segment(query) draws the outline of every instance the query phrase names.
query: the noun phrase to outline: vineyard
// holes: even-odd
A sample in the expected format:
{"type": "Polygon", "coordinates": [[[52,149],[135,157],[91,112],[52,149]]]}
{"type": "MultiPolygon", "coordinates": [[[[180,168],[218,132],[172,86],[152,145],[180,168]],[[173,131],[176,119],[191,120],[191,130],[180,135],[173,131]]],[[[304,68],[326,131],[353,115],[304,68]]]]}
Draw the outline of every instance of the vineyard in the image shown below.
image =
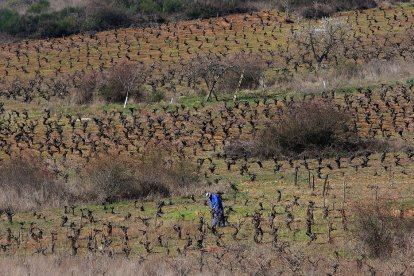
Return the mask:
{"type": "Polygon", "coordinates": [[[296,18],[287,19],[281,12],[267,11],[143,28],[131,28],[45,40],[32,40],[0,45],[0,183],[0,255],[6,274],[14,273],[6,262],[19,264],[19,258],[27,259],[32,268],[43,262],[54,269],[66,266],[80,266],[73,274],[95,273],[117,274],[113,267],[124,268],[123,274],[132,274],[137,268],[141,273],[178,274],[245,274],[409,275],[413,273],[412,256],[414,146],[414,81],[408,78],[345,89],[324,89],[319,93],[282,93],[266,83],[265,76],[321,74],[342,64],[361,65],[374,61],[412,64],[414,56],[414,5],[404,4],[392,8],[342,12],[329,21],[307,21],[296,18]],[[168,97],[180,94],[174,102],[142,103],[135,102],[75,105],[68,103],[84,78],[97,78],[117,66],[139,66],[142,85],[154,94],[159,89],[166,89],[168,97]],[[321,110],[322,121],[307,120],[317,128],[336,116],[342,136],[322,149],[317,143],[309,147],[290,133],[286,145],[295,141],[291,151],[280,149],[283,125],[314,117],[321,110]],[[253,60],[263,65],[263,73],[254,91],[239,91],[246,69],[236,74],[237,88],[217,101],[204,101],[197,91],[206,89],[213,93],[220,76],[231,70],[223,66],[235,60],[253,60]],[[222,192],[227,227],[212,227],[206,192],[222,192]],[[303,38],[310,33],[318,37],[325,22],[339,27],[337,41],[319,49],[303,38]],[[374,243],[362,235],[376,218],[384,225],[374,243]],[[199,64],[216,66],[207,77],[195,74],[199,64]],[[400,235],[394,239],[380,235],[388,227],[400,235]],[[88,264],[88,260],[101,261],[102,271],[88,264]],[[277,136],[280,144],[271,148],[277,136]]]}
{"type": "Polygon", "coordinates": [[[277,72],[311,70],[321,63],[328,65],[347,62],[362,63],[375,59],[384,60],[412,60],[413,8],[409,6],[402,6],[394,9],[347,12],[337,16],[337,20],[343,22],[347,35],[344,39],[344,44],[331,55],[314,59],[311,50],[306,46],[290,37],[291,33],[310,23],[306,21],[293,23],[287,22],[282,14],[274,11],[230,16],[221,18],[164,25],[157,27],[137,29],[120,29],[115,31],[46,40],[22,42],[2,45],[0,68],[3,75],[4,90],[13,93],[13,84],[20,80],[26,84],[22,90],[37,91],[45,86],[66,91],[78,74],[82,75],[90,71],[103,71],[117,64],[126,62],[147,64],[149,72],[147,82],[154,83],[158,86],[175,87],[185,81],[184,66],[191,60],[204,55],[209,54],[222,58],[233,55],[261,55],[269,70],[277,72]]]}

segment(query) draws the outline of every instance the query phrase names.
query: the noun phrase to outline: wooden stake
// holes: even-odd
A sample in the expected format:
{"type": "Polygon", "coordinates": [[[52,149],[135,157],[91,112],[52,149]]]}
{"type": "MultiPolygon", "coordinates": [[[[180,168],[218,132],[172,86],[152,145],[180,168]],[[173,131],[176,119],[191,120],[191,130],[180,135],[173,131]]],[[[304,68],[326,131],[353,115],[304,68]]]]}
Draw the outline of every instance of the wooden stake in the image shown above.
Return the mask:
{"type": "Polygon", "coordinates": [[[316,176],[312,175],[312,191],[316,190],[315,189],[315,177],[316,176]]]}
{"type": "Polygon", "coordinates": [[[298,167],[295,167],[295,181],[294,179],[295,183],[295,186],[297,186],[298,182],[298,167]]]}
{"type": "Polygon", "coordinates": [[[327,186],[328,178],[329,175],[327,174],[325,178],[324,184],[323,187],[323,197],[324,207],[326,207],[326,190],[327,186]]]}
{"type": "Polygon", "coordinates": [[[343,196],[342,207],[343,209],[346,201],[346,183],[345,174],[343,174],[343,196]]]}
{"type": "Polygon", "coordinates": [[[323,195],[325,198],[327,186],[328,180],[328,176],[330,175],[327,174],[324,181],[323,190],[323,195]]]}

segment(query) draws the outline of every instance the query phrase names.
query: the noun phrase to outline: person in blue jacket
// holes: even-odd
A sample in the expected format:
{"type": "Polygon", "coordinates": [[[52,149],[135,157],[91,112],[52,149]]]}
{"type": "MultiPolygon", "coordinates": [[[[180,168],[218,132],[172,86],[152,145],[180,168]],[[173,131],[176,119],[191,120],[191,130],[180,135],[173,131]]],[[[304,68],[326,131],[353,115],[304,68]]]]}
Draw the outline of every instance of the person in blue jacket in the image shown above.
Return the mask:
{"type": "Polygon", "coordinates": [[[221,226],[225,226],[225,222],[224,209],[222,204],[222,200],[219,194],[213,193],[206,193],[206,197],[209,199],[210,207],[212,213],[213,221],[213,227],[217,226],[217,225],[221,226]]]}

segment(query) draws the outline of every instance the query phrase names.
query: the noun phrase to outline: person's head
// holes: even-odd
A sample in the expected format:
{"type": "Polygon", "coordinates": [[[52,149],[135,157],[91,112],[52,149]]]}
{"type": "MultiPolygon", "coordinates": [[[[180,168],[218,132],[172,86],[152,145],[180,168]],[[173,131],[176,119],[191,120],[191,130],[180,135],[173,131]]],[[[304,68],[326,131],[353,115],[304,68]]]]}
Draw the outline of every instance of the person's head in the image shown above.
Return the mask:
{"type": "Polygon", "coordinates": [[[205,194],[208,199],[212,198],[211,197],[211,193],[208,192],[205,194]]]}

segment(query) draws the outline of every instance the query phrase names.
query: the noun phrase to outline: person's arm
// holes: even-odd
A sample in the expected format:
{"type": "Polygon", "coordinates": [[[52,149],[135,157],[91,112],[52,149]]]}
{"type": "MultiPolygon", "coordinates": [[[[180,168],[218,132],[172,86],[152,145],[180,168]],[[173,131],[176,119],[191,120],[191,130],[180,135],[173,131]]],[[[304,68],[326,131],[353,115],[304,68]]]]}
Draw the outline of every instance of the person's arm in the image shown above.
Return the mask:
{"type": "Polygon", "coordinates": [[[211,200],[211,208],[216,209],[220,207],[219,203],[219,199],[217,195],[213,194],[211,200]]]}

